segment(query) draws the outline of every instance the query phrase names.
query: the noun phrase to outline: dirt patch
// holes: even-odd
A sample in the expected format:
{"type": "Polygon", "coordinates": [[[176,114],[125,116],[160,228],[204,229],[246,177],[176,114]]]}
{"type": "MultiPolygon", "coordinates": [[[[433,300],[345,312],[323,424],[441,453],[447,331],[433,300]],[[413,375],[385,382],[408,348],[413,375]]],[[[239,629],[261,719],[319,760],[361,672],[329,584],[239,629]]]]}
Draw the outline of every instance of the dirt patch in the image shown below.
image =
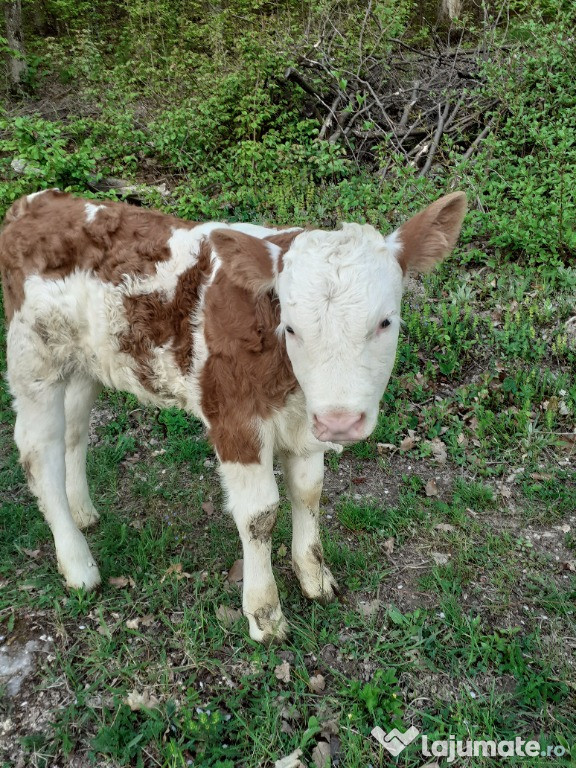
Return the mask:
{"type": "Polygon", "coordinates": [[[276,506],[273,508],[264,510],[251,522],[249,527],[251,538],[263,542],[267,542],[270,540],[277,518],[276,506]]]}
{"type": "Polygon", "coordinates": [[[61,680],[46,688],[41,688],[41,682],[45,681],[47,668],[55,658],[54,630],[49,625],[44,613],[16,617],[12,630],[3,638],[0,648],[0,682],[4,695],[0,701],[0,757],[9,765],[18,768],[34,764],[28,755],[24,758],[20,741],[24,737],[33,738],[35,734],[43,734],[49,729],[53,714],[59,708],[70,704],[70,696],[65,681],[61,680]]]}

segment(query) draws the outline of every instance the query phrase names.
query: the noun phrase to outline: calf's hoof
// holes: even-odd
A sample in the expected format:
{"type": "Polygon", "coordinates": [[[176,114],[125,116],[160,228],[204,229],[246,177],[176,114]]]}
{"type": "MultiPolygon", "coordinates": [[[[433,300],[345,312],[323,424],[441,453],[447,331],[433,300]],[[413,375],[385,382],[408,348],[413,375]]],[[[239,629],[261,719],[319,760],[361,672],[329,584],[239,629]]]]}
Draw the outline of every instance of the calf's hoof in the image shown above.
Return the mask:
{"type": "Polygon", "coordinates": [[[265,605],[257,609],[253,613],[245,612],[249,622],[249,629],[250,637],[259,642],[266,644],[283,641],[287,638],[289,630],[287,622],[283,615],[279,602],[276,606],[269,605],[265,605]]]}
{"type": "Polygon", "coordinates": [[[72,507],[71,512],[73,518],[77,526],[80,530],[84,530],[92,526],[99,520],[100,515],[90,501],[90,504],[85,504],[76,508],[72,507]]]}
{"type": "Polygon", "coordinates": [[[303,595],[309,599],[316,600],[324,604],[334,601],[340,592],[338,585],[330,570],[323,562],[315,564],[313,568],[304,568],[293,561],[293,569],[299,581],[303,595]]]}
{"type": "Polygon", "coordinates": [[[100,585],[101,581],[99,570],[95,562],[92,561],[88,563],[74,568],[68,567],[65,573],[62,567],[59,568],[65,579],[67,587],[72,588],[82,588],[89,591],[100,585]]]}
{"type": "Polygon", "coordinates": [[[82,536],[78,534],[81,538],[69,544],[65,551],[61,550],[57,552],[59,570],[64,577],[66,584],[69,588],[83,588],[87,590],[93,589],[101,583],[101,579],[98,567],[90,551],[86,542],[82,536]]]}

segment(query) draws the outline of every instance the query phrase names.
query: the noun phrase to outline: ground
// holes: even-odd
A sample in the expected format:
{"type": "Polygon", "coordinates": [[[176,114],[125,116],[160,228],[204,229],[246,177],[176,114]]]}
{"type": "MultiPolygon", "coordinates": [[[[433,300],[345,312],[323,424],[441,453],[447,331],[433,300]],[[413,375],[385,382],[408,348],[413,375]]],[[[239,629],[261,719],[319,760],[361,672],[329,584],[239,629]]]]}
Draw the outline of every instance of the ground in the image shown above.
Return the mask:
{"type": "MultiPolygon", "coordinates": [[[[26,766],[269,766],[300,747],[304,765],[367,766],[435,764],[420,752],[420,738],[393,759],[371,734],[372,728],[416,727],[430,739],[531,739],[566,750],[555,762],[567,764],[576,733],[575,711],[576,481],[574,466],[576,415],[573,320],[574,269],[547,276],[510,266],[495,272],[454,267],[455,260],[435,276],[411,284],[395,374],[384,397],[380,422],[372,440],[327,458],[322,527],[327,561],[343,589],[339,602],[325,607],[303,599],[290,566],[290,522],[286,504],[274,535],[274,567],[292,638],[282,645],[265,648],[250,640],[240,609],[241,548],[233,523],[224,511],[212,454],[198,423],[181,412],[146,409],[126,394],[104,393],[93,412],[89,470],[93,496],[103,519],[87,536],[102,570],[103,586],[98,592],[66,591],[57,572],[51,537],[29,492],[13,446],[9,394],[1,392],[0,459],[0,683],[0,752],[4,768],[26,766]]],[[[524,758],[522,765],[549,765],[550,758],[524,758]]],[[[468,765],[490,766],[500,759],[477,757],[468,765]]]]}

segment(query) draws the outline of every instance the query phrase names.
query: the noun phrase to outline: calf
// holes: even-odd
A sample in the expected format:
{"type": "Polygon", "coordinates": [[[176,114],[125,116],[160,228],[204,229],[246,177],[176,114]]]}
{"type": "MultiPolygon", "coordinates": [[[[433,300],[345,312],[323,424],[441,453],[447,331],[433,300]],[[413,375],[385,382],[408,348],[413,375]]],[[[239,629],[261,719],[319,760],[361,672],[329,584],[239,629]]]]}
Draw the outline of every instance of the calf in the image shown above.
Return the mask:
{"type": "Polygon", "coordinates": [[[8,378],[16,409],[15,437],[26,476],[53,533],[60,572],[70,587],[94,588],[101,581],[98,568],[81,531],[99,519],[89,495],[85,467],[90,409],[102,385],[128,391],[144,402],[163,407],[177,406],[201,418],[220,462],[219,470],[228,505],[239,530],[244,556],[243,612],[248,617],[251,638],[261,641],[284,637],[287,628],[271,566],[271,540],[279,497],[272,467],[275,453],[282,463],[293,514],[292,566],[306,597],[332,601],[338,586],[324,561],[318,528],[324,452],[367,437],[376,425],[380,402],[394,363],[399,330],[403,273],[409,268],[426,271],[451,251],[458,237],[466,205],[463,192],[442,197],[385,238],[369,225],[345,224],[337,231],[291,229],[279,230],[243,224],[194,224],[160,213],[109,201],[93,203],[50,189],[22,198],[10,208],[0,240],[0,262],[8,327],[7,342],[8,378]]]}

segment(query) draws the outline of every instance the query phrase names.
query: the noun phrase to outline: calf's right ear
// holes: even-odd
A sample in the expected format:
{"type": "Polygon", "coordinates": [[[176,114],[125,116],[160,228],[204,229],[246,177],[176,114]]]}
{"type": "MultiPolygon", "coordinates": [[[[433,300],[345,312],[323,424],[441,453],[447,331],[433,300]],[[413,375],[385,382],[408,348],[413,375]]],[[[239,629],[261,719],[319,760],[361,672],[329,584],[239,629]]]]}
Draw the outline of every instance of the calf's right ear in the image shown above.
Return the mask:
{"type": "Polygon", "coordinates": [[[396,231],[397,242],[402,246],[397,258],[404,273],[411,269],[421,272],[428,272],[448,255],[456,244],[467,207],[466,197],[463,192],[454,192],[439,199],[411,218],[396,231]]]}
{"type": "Polygon", "coordinates": [[[210,233],[209,238],[212,245],[221,261],[222,267],[231,281],[239,287],[256,294],[265,293],[274,287],[278,271],[278,255],[280,251],[280,247],[242,232],[229,229],[216,229],[210,233]]]}

